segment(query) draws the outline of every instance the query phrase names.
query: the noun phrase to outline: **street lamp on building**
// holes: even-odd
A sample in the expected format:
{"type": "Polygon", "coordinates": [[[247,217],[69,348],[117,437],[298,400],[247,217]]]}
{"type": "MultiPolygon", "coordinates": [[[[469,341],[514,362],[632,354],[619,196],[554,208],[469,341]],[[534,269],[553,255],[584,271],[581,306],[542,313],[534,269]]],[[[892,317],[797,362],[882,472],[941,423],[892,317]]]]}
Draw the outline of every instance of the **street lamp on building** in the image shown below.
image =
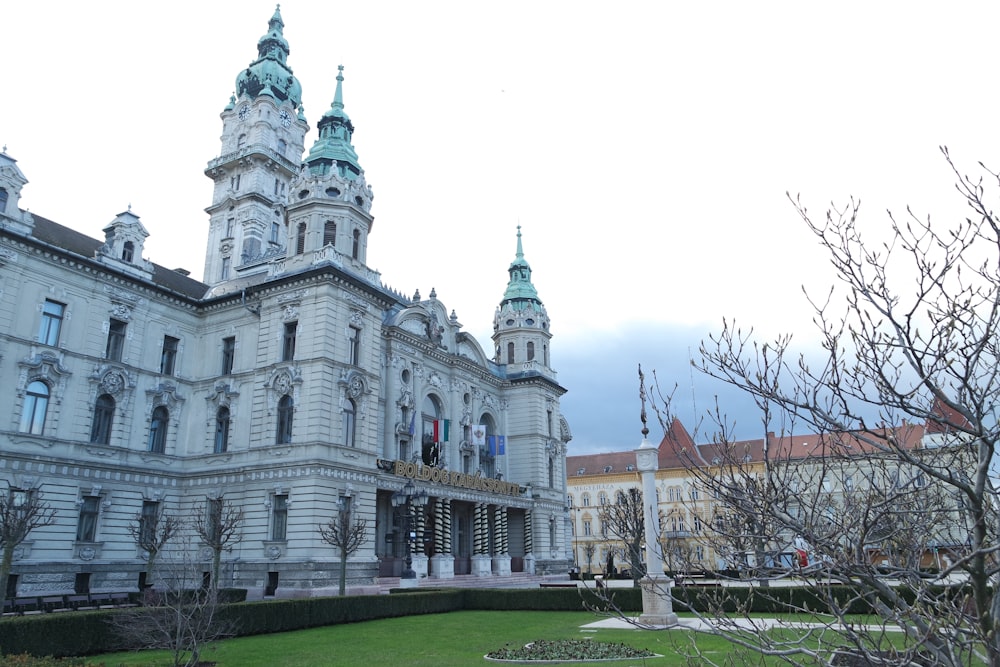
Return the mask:
{"type": "Polygon", "coordinates": [[[408,480],[401,490],[394,492],[391,497],[391,502],[394,508],[403,508],[403,523],[405,547],[405,568],[401,575],[401,579],[416,579],[416,574],[412,567],[411,543],[416,537],[413,531],[411,507],[423,508],[428,502],[428,493],[424,490],[416,490],[412,480],[408,480]]]}

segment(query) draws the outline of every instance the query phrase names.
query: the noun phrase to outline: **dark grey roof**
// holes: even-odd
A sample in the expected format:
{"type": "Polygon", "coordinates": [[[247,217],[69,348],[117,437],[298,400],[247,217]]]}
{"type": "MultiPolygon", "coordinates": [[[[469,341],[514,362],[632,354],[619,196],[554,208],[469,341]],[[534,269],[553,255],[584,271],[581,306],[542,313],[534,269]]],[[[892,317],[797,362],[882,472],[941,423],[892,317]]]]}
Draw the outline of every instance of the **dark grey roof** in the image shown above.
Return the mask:
{"type": "MultiPolygon", "coordinates": [[[[94,260],[96,251],[103,245],[102,241],[93,238],[43,217],[33,214],[34,226],[33,237],[42,242],[92,261],[94,260]]],[[[152,283],[164,289],[192,299],[200,299],[205,296],[209,286],[179,272],[153,263],[152,283]]]]}

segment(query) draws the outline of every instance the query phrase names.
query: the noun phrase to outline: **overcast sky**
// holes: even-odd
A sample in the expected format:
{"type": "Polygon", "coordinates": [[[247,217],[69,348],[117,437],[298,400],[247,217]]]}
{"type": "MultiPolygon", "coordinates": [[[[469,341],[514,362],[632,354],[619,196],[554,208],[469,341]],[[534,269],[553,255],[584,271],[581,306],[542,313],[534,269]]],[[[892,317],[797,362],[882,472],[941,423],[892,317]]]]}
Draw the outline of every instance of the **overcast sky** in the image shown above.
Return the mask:
{"type": "MultiPolygon", "coordinates": [[[[974,171],[979,160],[1000,169],[995,63],[1000,3],[607,2],[291,2],[282,5],[290,65],[302,85],[306,117],[313,127],[333,99],[337,64],[345,65],[345,108],[355,124],[354,144],[375,194],[368,260],[388,285],[406,294],[432,290],[486,349],[521,224],[526,258],[552,321],[552,362],[568,392],[561,405],[573,432],[570,454],[634,448],[641,440],[636,366],[657,370],[662,383],[679,384],[676,407],[684,423],[692,425],[721,389],[689,369],[687,362],[707,333],[719,330],[725,316],[768,336],[787,331],[806,349],[815,337],[801,287],[824,292],[832,280],[826,262],[784,193],[800,193],[812,212],[859,197],[866,229],[884,232],[887,208],[901,213],[908,206],[943,222],[964,211],[937,146],[948,145],[958,165],[974,171]]],[[[93,1],[13,2],[4,8],[5,78],[0,103],[0,140],[28,178],[21,206],[93,236],[130,204],[150,233],[145,255],[154,262],[202,275],[211,186],[203,167],[219,153],[220,114],[234,88],[235,77],[252,61],[275,5],[245,0],[156,3],[93,1]]],[[[746,438],[759,436],[759,420],[744,402],[726,392],[722,397],[746,438]]]]}

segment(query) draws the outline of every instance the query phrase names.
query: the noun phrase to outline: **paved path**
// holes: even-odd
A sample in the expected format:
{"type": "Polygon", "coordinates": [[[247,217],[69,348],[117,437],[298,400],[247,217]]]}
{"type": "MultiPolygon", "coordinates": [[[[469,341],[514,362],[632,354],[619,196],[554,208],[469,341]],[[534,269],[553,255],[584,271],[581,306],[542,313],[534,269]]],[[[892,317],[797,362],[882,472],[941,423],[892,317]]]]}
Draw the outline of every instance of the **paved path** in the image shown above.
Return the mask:
{"type": "MultiPolygon", "coordinates": [[[[681,617],[677,626],[641,626],[621,618],[608,618],[581,626],[583,630],[614,629],[646,629],[650,630],[679,629],[707,632],[711,632],[715,626],[710,621],[691,617],[681,617]]],[[[734,630],[734,626],[750,631],[757,629],[779,627],[798,629],[822,629],[830,626],[822,623],[808,623],[788,621],[771,618],[733,618],[727,619],[725,629],[730,631],[734,630]]],[[[902,632],[901,627],[888,625],[880,629],[891,632],[902,632]]],[[[636,619],[639,617],[630,617],[636,619]]]]}

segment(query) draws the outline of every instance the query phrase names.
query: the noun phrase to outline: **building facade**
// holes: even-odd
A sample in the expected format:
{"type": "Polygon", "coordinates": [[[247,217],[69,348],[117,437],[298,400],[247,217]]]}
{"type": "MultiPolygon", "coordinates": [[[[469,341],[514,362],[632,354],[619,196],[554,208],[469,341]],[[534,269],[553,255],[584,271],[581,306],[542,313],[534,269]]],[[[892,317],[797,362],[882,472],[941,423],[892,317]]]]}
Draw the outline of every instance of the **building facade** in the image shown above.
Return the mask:
{"type": "MultiPolygon", "coordinates": [[[[222,111],[221,147],[204,172],[213,181],[203,282],[147,261],[142,257],[149,234],[135,212],[121,212],[97,240],[17,207],[26,179],[11,156],[0,158],[0,376],[10,392],[0,408],[0,476],[13,492],[35,493],[56,512],[54,524],[34,530],[16,550],[11,592],[136,590],[147,555],[128,531],[147,512],[190,518],[215,498],[244,509],[240,543],[223,555],[222,582],[258,594],[305,594],[333,586],[340,566],[332,547],[322,541],[316,528],[344,510],[368,523],[367,540],[348,562],[348,585],[371,584],[378,576],[399,576],[408,545],[418,574],[445,579],[464,574],[503,576],[515,571],[564,572],[568,568],[565,459],[570,430],[559,409],[563,389],[552,366],[550,319],[533,285],[518,228],[515,257],[494,320],[493,348],[488,354],[435,295],[406,297],[388,288],[366,263],[374,197],[351,141],[355,126],[345,111],[341,67],[330,108],[317,122],[318,137],[307,152],[300,84],[290,69],[282,19],[277,9],[257,45],[257,57],[237,75],[236,92],[222,111]],[[406,522],[391,497],[410,480],[430,501],[406,522]]],[[[204,548],[194,545],[200,563],[209,559],[204,548]]]]}
{"type": "MultiPolygon", "coordinates": [[[[762,558],[767,568],[795,570],[825,557],[789,526],[800,525],[820,534],[837,535],[843,546],[857,546],[871,565],[891,569],[904,567],[942,570],[961,560],[970,529],[960,497],[912,464],[871,442],[881,439],[916,460],[944,462],[955,469],[974,467],[975,458],[964,451],[961,437],[943,437],[932,421],[925,424],[906,424],[869,433],[865,441],[851,433],[784,435],[767,434],[765,438],[725,443],[695,443],[681,423],[675,419],[659,446],[655,506],[658,511],[660,532],[658,542],[666,572],[676,573],[728,572],[732,577],[755,567],[762,558]],[[734,511],[741,492],[746,494],[745,508],[763,507],[763,511],[734,511]],[[788,517],[783,521],[772,520],[782,513],[788,517]]],[[[567,457],[568,491],[574,564],[582,573],[605,574],[610,553],[618,569],[630,568],[627,545],[614,526],[607,526],[604,508],[632,489],[642,489],[634,450],[567,457]]]]}

